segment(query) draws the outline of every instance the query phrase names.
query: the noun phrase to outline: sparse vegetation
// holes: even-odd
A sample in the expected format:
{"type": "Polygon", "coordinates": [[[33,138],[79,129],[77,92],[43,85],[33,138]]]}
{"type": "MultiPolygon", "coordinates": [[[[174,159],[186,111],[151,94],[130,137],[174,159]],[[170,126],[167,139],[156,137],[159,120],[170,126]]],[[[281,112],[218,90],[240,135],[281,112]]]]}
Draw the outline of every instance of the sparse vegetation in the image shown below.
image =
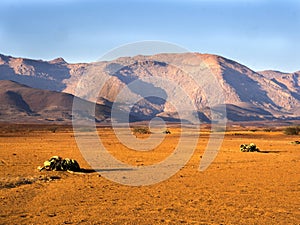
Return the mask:
{"type": "Polygon", "coordinates": [[[273,130],[269,128],[264,128],[263,131],[266,132],[271,132],[273,130]]]}
{"type": "Polygon", "coordinates": [[[237,136],[242,136],[244,134],[240,133],[235,133],[232,135],[237,136]]]}
{"type": "Polygon", "coordinates": [[[300,126],[295,126],[291,127],[288,127],[284,129],[284,134],[289,135],[298,135],[300,131],[300,126]]]}
{"type": "Polygon", "coordinates": [[[49,130],[50,131],[53,133],[57,133],[56,132],[58,129],[58,127],[50,127],[49,130]]]}
{"type": "Polygon", "coordinates": [[[54,125],[32,124],[0,124],[0,136],[23,135],[27,135],[39,132],[49,132],[53,133],[62,132],[72,132],[72,130],[73,130],[71,125],[54,125]]]}
{"type": "Polygon", "coordinates": [[[151,134],[151,132],[148,127],[136,127],[134,128],[133,129],[133,133],[136,134],[151,134]]]}
{"type": "Polygon", "coordinates": [[[166,130],[162,132],[165,134],[171,134],[170,130],[166,129],[166,130]]]}
{"type": "Polygon", "coordinates": [[[249,143],[251,144],[243,144],[240,146],[240,150],[243,152],[260,152],[259,148],[257,148],[257,146],[253,143],[249,143]]]}

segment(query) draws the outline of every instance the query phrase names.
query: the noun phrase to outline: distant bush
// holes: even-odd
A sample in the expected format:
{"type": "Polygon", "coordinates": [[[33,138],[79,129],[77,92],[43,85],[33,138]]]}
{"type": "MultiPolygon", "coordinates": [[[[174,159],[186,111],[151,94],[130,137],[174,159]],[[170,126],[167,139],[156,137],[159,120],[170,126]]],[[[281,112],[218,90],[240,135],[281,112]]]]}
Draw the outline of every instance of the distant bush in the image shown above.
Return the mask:
{"type": "Polygon", "coordinates": [[[269,128],[264,128],[263,131],[267,132],[271,132],[273,130],[269,128]]]}
{"type": "Polygon", "coordinates": [[[133,129],[133,133],[136,134],[151,134],[151,132],[148,127],[136,127],[134,128],[133,129]]]}
{"type": "Polygon", "coordinates": [[[166,130],[162,132],[165,134],[171,134],[170,130],[166,129],[166,130]]]}
{"type": "Polygon", "coordinates": [[[300,131],[300,126],[295,126],[293,127],[289,127],[285,128],[284,133],[284,134],[289,135],[298,135],[300,131]]]}
{"type": "Polygon", "coordinates": [[[49,130],[50,132],[55,133],[56,133],[56,132],[58,129],[58,127],[50,127],[49,130]]]}

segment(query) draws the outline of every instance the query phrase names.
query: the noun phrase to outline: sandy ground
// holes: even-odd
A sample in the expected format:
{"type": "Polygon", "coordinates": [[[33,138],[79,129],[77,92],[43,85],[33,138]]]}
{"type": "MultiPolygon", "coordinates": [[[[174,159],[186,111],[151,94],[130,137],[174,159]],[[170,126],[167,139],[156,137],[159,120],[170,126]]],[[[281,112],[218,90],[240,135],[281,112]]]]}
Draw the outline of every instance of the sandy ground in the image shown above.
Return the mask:
{"type": "MultiPolygon", "coordinates": [[[[57,155],[76,159],[84,169],[90,168],[78,149],[72,131],[58,131],[54,132],[49,131],[2,133],[0,137],[0,224],[300,224],[300,145],[292,145],[292,141],[299,140],[300,136],[286,136],[282,132],[242,131],[227,132],[221,148],[215,160],[208,169],[202,172],[198,171],[199,162],[208,140],[208,133],[201,133],[197,147],[193,156],[183,169],[165,181],[148,186],[127,186],[113,182],[96,172],[92,172],[84,174],[72,174],[65,172],[38,172],[36,168],[53,155],[57,155]],[[239,144],[255,142],[264,153],[244,153],[239,151],[239,144]]],[[[133,165],[149,165],[160,161],[170,154],[178,142],[179,130],[173,128],[163,143],[155,150],[148,152],[139,152],[127,149],[119,143],[110,128],[101,128],[99,132],[102,142],[116,158],[133,165]]]]}

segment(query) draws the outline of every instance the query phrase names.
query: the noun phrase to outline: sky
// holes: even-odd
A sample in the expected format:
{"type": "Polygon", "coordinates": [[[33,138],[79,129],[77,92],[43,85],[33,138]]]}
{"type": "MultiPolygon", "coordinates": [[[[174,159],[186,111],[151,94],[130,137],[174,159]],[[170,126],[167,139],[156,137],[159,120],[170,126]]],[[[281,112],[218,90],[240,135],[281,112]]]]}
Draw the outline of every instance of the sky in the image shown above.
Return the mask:
{"type": "Polygon", "coordinates": [[[256,71],[270,69],[286,72],[300,71],[300,1],[286,0],[281,1],[271,0],[151,0],[109,0],[41,0],[0,0],[0,53],[13,56],[47,60],[62,57],[69,63],[97,61],[105,54],[115,48],[130,43],[153,40],[170,43],[181,46],[189,51],[194,52],[217,54],[236,61],[245,65],[256,71]]]}

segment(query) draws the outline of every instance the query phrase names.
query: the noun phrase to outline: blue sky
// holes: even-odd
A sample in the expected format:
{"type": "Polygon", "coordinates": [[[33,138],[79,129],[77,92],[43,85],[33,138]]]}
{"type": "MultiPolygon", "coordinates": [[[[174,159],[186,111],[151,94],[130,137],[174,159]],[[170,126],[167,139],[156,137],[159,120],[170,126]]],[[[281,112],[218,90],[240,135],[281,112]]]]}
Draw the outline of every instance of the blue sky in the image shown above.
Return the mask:
{"type": "Polygon", "coordinates": [[[121,1],[115,0],[108,1],[84,0],[27,0],[1,0],[0,5],[0,53],[8,55],[47,60],[62,56],[67,62],[85,62],[96,61],[104,54],[114,48],[124,44],[138,41],[153,40],[170,42],[184,47],[194,52],[218,54],[237,61],[255,70],[273,69],[288,72],[293,72],[300,69],[300,1],[234,0],[160,0],[140,0],[121,1]]]}

